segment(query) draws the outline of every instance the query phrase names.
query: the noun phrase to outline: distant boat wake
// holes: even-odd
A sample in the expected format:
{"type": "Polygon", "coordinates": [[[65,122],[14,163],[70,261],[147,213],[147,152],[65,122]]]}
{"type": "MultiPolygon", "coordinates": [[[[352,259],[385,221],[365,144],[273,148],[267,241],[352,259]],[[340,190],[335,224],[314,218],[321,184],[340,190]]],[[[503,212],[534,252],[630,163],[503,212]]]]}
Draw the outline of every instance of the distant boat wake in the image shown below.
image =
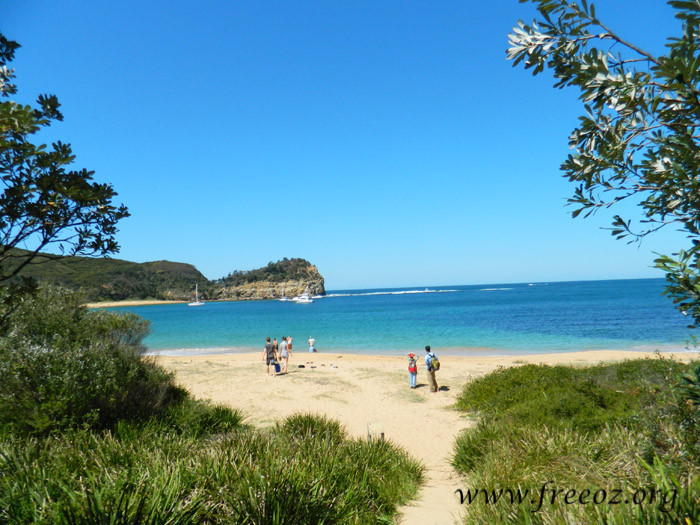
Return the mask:
{"type": "Polygon", "coordinates": [[[344,293],[328,294],[324,297],[347,297],[362,296],[385,295],[397,295],[410,294],[433,293],[442,293],[457,292],[460,290],[435,290],[426,289],[422,290],[416,290],[394,291],[367,292],[357,293],[344,293]]]}

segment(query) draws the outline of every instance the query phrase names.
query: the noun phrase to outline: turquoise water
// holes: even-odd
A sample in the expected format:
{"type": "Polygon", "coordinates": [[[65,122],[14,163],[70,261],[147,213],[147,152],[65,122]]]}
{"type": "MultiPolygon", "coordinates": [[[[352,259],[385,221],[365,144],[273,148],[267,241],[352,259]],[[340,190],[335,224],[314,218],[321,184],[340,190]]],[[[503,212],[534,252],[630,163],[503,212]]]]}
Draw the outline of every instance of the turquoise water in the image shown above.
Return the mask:
{"type": "Polygon", "coordinates": [[[241,352],[262,349],[265,337],[293,336],[295,351],[306,351],[306,342],[310,335],[316,339],[319,351],[341,351],[388,354],[422,349],[427,343],[443,352],[466,354],[482,353],[492,355],[601,349],[679,350],[683,348],[693,331],[687,328],[688,320],[662,295],[664,279],[509,284],[398,289],[329,291],[327,296],[310,304],[277,301],[213,302],[196,309],[183,304],[157,305],[117,309],[134,312],[151,322],[152,331],[145,341],[150,353],[181,355],[241,352]]]}

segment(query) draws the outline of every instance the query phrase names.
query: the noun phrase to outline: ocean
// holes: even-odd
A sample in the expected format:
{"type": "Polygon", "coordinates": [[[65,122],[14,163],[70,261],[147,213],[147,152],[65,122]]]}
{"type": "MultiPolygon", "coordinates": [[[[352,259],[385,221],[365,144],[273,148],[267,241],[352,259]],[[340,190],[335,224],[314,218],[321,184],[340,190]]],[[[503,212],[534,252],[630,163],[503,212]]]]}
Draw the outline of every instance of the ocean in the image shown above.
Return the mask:
{"type": "Polygon", "coordinates": [[[204,307],[192,308],[184,304],[172,304],[113,308],[119,311],[131,311],[150,321],[151,332],[144,341],[149,354],[192,355],[262,351],[266,337],[293,336],[295,352],[306,352],[308,337],[314,336],[319,352],[344,352],[388,355],[422,350],[426,344],[444,354],[479,355],[507,355],[601,349],[684,351],[694,331],[687,328],[689,319],[676,310],[662,294],[665,284],[663,279],[594,281],[481,285],[416,288],[329,291],[326,296],[309,304],[275,301],[208,302],[204,307]]]}

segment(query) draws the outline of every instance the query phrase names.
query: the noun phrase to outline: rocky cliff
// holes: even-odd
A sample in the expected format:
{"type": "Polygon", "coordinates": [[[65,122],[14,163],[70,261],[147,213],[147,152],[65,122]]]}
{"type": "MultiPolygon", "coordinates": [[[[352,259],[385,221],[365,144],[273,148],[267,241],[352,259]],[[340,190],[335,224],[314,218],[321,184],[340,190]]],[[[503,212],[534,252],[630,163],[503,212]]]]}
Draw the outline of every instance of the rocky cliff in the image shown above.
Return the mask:
{"type": "Polygon", "coordinates": [[[288,280],[280,282],[266,281],[251,282],[233,286],[223,286],[217,289],[217,285],[213,285],[211,291],[211,299],[220,300],[248,300],[277,299],[285,296],[289,298],[300,295],[307,290],[310,295],[325,295],[324,280],[319,274],[317,278],[313,278],[294,280],[288,280]]]}
{"type": "Polygon", "coordinates": [[[302,259],[286,259],[270,264],[266,267],[246,272],[235,272],[220,281],[211,284],[208,290],[208,296],[210,300],[246,300],[277,299],[285,296],[291,298],[307,291],[311,295],[325,295],[324,279],[318,271],[317,267],[302,259]]]}

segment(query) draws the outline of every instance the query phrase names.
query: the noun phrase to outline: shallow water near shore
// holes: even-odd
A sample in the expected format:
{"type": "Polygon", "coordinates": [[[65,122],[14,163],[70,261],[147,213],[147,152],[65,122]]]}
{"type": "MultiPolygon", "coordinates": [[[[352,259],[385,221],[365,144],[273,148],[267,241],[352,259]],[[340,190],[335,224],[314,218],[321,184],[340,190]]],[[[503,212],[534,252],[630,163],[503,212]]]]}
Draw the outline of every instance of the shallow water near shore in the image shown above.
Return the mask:
{"type": "Polygon", "coordinates": [[[184,304],[119,307],[114,310],[134,312],[151,322],[151,333],[144,341],[150,353],[165,355],[190,355],[248,352],[262,349],[265,337],[293,336],[295,352],[307,352],[307,338],[314,336],[319,351],[384,354],[421,350],[427,343],[444,353],[471,355],[504,355],[601,349],[621,349],[683,351],[693,331],[686,328],[689,321],[662,294],[666,282],[662,279],[630,280],[506,284],[370,290],[329,291],[327,296],[308,304],[274,301],[211,302],[200,308],[191,308],[184,304]]]}

